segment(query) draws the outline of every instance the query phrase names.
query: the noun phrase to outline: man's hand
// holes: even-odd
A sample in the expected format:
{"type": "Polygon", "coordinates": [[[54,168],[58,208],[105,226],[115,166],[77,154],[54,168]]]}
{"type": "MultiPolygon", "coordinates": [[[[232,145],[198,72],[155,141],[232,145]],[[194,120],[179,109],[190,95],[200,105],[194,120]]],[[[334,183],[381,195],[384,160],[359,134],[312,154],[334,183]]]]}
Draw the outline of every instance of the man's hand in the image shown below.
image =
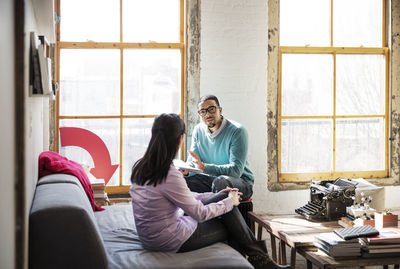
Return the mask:
{"type": "Polygon", "coordinates": [[[238,188],[236,188],[226,187],[226,188],[219,191],[218,193],[228,193],[232,191],[238,191],[238,188]]]}
{"type": "Polygon", "coordinates": [[[184,169],[178,169],[178,171],[179,171],[185,176],[187,176],[189,173],[189,171],[184,169]]]}
{"type": "Polygon", "coordinates": [[[204,172],[206,167],[201,161],[200,157],[196,154],[193,152],[189,150],[188,149],[188,153],[191,155],[192,159],[192,163],[196,166],[195,167],[199,169],[203,172],[204,172]]]}

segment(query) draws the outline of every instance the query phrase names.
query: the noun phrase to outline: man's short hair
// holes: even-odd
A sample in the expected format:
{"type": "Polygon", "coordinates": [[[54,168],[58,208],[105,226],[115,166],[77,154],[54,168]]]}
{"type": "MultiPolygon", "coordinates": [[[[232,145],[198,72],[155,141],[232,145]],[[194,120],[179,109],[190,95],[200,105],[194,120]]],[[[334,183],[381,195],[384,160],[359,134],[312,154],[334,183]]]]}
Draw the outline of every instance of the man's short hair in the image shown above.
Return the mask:
{"type": "Polygon", "coordinates": [[[198,100],[198,104],[196,105],[198,105],[203,102],[210,100],[214,100],[216,102],[217,106],[220,106],[220,104],[217,97],[214,95],[208,94],[210,95],[205,95],[199,98],[201,99],[198,100]]]}

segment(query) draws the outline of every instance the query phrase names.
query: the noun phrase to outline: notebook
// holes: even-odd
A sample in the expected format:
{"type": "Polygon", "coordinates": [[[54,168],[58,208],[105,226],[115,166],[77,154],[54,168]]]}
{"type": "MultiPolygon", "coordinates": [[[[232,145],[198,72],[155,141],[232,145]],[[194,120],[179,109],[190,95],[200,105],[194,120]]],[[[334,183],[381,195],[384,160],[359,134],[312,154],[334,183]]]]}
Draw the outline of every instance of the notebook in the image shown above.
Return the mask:
{"type": "Polygon", "coordinates": [[[379,231],[377,230],[373,227],[369,225],[365,225],[363,226],[359,226],[355,227],[338,229],[334,230],[334,234],[335,233],[342,238],[346,240],[355,238],[364,237],[369,237],[379,235],[379,231]]]}

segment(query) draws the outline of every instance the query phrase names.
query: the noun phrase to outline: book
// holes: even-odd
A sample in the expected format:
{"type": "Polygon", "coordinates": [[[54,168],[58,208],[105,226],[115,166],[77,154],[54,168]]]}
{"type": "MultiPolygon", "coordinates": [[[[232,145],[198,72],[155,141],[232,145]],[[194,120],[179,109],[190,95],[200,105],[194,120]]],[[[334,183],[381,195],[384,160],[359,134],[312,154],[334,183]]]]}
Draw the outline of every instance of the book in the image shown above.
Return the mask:
{"type": "Polygon", "coordinates": [[[369,249],[374,249],[391,248],[400,248],[400,244],[383,244],[371,245],[367,244],[362,240],[360,240],[360,244],[361,243],[363,247],[365,247],[369,249]]]}
{"type": "Polygon", "coordinates": [[[370,237],[375,236],[379,234],[379,231],[377,230],[373,227],[369,225],[362,225],[364,226],[359,226],[355,227],[338,229],[337,229],[333,231],[342,238],[346,240],[355,238],[364,237],[370,237]]]}
{"type": "Polygon", "coordinates": [[[364,241],[360,240],[361,243],[364,251],[371,254],[386,253],[397,253],[400,257],[400,244],[388,244],[372,245],[366,244],[364,241]]]}
{"type": "Polygon", "coordinates": [[[323,244],[319,242],[314,242],[314,245],[326,253],[330,256],[335,257],[356,257],[361,256],[361,249],[359,248],[347,248],[343,247],[339,248],[330,246],[326,244],[323,244]]]}
{"type": "Polygon", "coordinates": [[[389,228],[384,228],[379,230],[379,235],[373,237],[369,237],[364,239],[363,240],[370,245],[379,244],[390,244],[399,243],[400,245],[400,229],[397,227],[391,227],[389,228]]]}
{"type": "Polygon", "coordinates": [[[315,238],[314,245],[329,255],[333,257],[349,257],[351,256],[356,257],[361,255],[361,245],[358,239],[345,240],[340,237],[336,234],[332,232],[328,233],[324,233],[318,234],[315,238]]]}
{"type": "Polygon", "coordinates": [[[94,193],[94,198],[97,199],[101,198],[102,199],[108,199],[108,197],[107,193],[103,193],[105,192],[101,193],[94,193]]]}
{"type": "Polygon", "coordinates": [[[52,89],[51,68],[51,59],[47,58],[45,54],[45,46],[44,44],[40,44],[37,49],[39,62],[42,86],[42,94],[47,95],[51,95],[52,93],[52,89]]]}
{"type": "Polygon", "coordinates": [[[191,166],[183,161],[178,159],[174,159],[173,162],[174,166],[178,169],[181,169],[186,170],[190,172],[194,172],[198,173],[202,171],[201,170],[197,168],[191,166]]]}
{"type": "Polygon", "coordinates": [[[98,198],[104,199],[108,199],[107,193],[105,191],[105,183],[104,179],[90,178],[90,181],[92,186],[93,192],[95,199],[100,199],[98,198]]]}
{"type": "Polygon", "coordinates": [[[399,253],[394,252],[390,253],[376,253],[362,252],[362,257],[365,258],[397,258],[399,257],[399,253]]]}
{"type": "Polygon", "coordinates": [[[31,64],[30,68],[30,72],[32,72],[30,80],[31,86],[30,84],[31,90],[31,94],[41,94],[43,93],[41,76],[40,71],[39,59],[38,52],[38,47],[40,42],[35,32],[31,32],[30,37],[31,37],[30,44],[31,48],[30,55],[30,60],[31,64]]]}
{"type": "Polygon", "coordinates": [[[368,249],[368,252],[371,253],[399,253],[400,255],[400,244],[398,247],[392,248],[388,248],[368,249]]]}
{"type": "Polygon", "coordinates": [[[315,239],[320,241],[325,242],[331,245],[336,245],[340,244],[343,245],[350,244],[350,245],[354,244],[358,245],[359,241],[357,238],[346,240],[340,237],[336,234],[334,232],[331,232],[327,233],[322,233],[315,236],[315,239]]]}
{"type": "Polygon", "coordinates": [[[94,189],[93,192],[94,194],[99,193],[105,193],[104,188],[103,190],[99,189],[99,190],[94,189]]]}
{"type": "Polygon", "coordinates": [[[104,179],[90,178],[90,183],[91,181],[92,186],[99,185],[105,185],[105,181],[104,179]]]}

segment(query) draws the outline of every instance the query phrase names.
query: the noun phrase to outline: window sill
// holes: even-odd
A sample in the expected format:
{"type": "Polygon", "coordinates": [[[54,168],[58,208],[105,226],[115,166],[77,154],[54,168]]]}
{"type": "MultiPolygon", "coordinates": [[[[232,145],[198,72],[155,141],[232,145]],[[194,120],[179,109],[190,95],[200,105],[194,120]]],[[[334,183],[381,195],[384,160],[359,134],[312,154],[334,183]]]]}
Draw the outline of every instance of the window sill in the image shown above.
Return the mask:
{"type": "MultiPolygon", "coordinates": [[[[311,182],[284,182],[286,183],[278,182],[274,182],[268,181],[268,182],[267,186],[269,191],[273,192],[291,190],[296,190],[309,189],[310,183],[311,182]]],[[[373,184],[377,186],[396,186],[400,185],[400,182],[398,177],[389,177],[387,178],[380,178],[364,179],[373,184]]]]}

